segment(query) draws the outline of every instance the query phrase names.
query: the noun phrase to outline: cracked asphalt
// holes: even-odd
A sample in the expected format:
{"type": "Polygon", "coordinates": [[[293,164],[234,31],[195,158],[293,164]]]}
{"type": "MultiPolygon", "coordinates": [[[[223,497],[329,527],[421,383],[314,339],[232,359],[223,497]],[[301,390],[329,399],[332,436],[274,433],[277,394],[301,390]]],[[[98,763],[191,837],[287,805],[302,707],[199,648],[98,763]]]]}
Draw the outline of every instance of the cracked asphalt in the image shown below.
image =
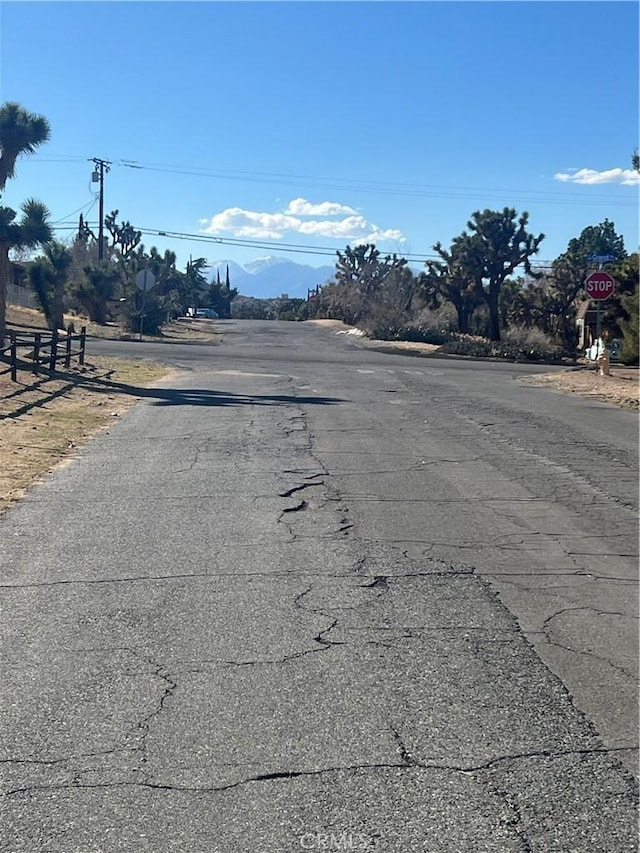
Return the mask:
{"type": "Polygon", "coordinates": [[[0,783],[0,850],[15,853],[188,853],[282,853],[319,849],[436,853],[624,853],[637,849],[638,673],[638,414],[520,383],[517,378],[549,368],[403,357],[374,352],[328,330],[301,324],[226,321],[221,347],[90,342],[91,352],[145,355],[183,368],[178,376],[145,393],[140,403],[0,520],[0,783]]]}

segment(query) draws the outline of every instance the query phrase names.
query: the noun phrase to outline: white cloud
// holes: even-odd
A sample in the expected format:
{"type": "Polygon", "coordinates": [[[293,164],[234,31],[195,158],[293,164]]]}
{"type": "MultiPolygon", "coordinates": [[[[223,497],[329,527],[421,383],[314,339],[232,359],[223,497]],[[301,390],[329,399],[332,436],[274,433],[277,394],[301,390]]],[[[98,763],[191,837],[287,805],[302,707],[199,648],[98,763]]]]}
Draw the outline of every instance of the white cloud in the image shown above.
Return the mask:
{"type": "Polygon", "coordinates": [[[297,231],[302,222],[297,218],[276,213],[274,214],[248,211],[234,206],[225,210],[211,217],[206,228],[202,229],[205,233],[214,234],[230,233],[237,237],[279,239],[286,231],[297,231]]]}
{"type": "Polygon", "coordinates": [[[373,228],[363,216],[357,215],[347,217],[341,220],[314,220],[301,223],[299,231],[304,234],[333,238],[340,238],[349,239],[357,237],[363,237],[373,228]]]}
{"type": "Polygon", "coordinates": [[[289,202],[284,214],[300,216],[330,216],[342,214],[356,214],[356,211],[351,207],[335,202],[327,201],[315,204],[303,198],[297,198],[289,202]]]}
{"type": "Polygon", "coordinates": [[[207,226],[202,229],[203,233],[214,235],[229,234],[235,237],[254,239],[278,239],[291,232],[303,235],[360,243],[389,241],[402,242],[406,239],[400,230],[394,229],[382,229],[354,211],[353,214],[339,219],[321,219],[303,220],[291,214],[292,209],[300,211],[300,215],[309,215],[310,209],[323,208],[325,215],[334,215],[339,212],[352,211],[352,208],[332,202],[324,202],[320,205],[312,205],[304,199],[296,199],[289,203],[285,213],[273,213],[249,211],[238,207],[229,208],[200,223],[207,226]]]}
{"type": "Polygon", "coordinates": [[[374,226],[374,230],[367,236],[367,242],[371,242],[394,241],[402,243],[406,243],[406,238],[402,233],[402,232],[396,229],[389,229],[381,230],[374,226]]]}
{"type": "Polygon", "coordinates": [[[640,175],[634,169],[626,169],[616,168],[607,170],[599,171],[591,169],[582,168],[563,173],[558,173],[554,175],[555,179],[562,182],[568,182],[586,185],[609,184],[613,183],[632,186],[640,184],[640,175]]]}

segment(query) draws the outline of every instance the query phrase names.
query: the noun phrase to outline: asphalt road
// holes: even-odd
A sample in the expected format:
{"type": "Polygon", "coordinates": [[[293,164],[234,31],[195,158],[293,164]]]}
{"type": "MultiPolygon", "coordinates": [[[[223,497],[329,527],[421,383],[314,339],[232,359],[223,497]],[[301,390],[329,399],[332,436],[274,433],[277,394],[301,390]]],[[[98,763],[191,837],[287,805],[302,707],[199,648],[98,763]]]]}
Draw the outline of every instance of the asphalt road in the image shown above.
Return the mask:
{"type": "Polygon", "coordinates": [[[0,646],[3,686],[0,695],[0,850],[15,853],[246,853],[334,850],[446,853],[626,853],[637,848],[638,670],[638,414],[525,383],[540,367],[387,355],[369,350],[349,337],[305,324],[224,322],[222,346],[89,342],[90,352],[133,353],[175,364],[182,372],[145,393],[141,402],[0,520],[0,646]]]}

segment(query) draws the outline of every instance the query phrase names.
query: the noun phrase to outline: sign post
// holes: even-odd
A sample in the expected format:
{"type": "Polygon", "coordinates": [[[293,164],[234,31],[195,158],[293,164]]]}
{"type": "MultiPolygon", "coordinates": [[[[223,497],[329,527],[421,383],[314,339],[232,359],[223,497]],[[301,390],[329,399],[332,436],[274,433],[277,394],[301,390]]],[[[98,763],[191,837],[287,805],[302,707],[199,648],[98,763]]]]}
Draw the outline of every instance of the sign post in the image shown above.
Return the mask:
{"type": "Polygon", "coordinates": [[[142,340],[142,334],[146,291],[151,289],[155,284],[155,277],[151,270],[143,269],[136,274],[135,282],[137,287],[142,291],[142,303],[140,317],[139,340],[142,340]]]}
{"type": "Polygon", "coordinates": [[[598,349],[601,336],[601,329],[600,306],[601,301],[605,300],[611,296],[615,289],[616,283],[612,276],[608,273],[601,270],[592,273],[585,279],[585,289],[590,298],[596,301],[597,309],[596,334],[596,338],[598,349]]]}

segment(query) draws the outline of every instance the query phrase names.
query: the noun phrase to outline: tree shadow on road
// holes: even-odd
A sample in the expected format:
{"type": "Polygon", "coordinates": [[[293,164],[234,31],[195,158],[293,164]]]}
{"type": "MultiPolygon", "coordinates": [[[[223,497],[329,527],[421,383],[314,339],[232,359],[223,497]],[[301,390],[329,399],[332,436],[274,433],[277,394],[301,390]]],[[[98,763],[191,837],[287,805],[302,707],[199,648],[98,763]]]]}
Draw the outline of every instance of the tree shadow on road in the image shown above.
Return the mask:
{"type": "Polygon", "coordinates": [[[115,381],[110,378],[112,370],[102,375],[58,371],[54,374],[47,374],[46,378],[35,378],[4,395],[3,399],[6,404],[13,397],[18,405],[0,413],[0,419],[14,419],[55,400],[72,394],[74,389],[89,391],[94,394],[122,394],[149,401],[156,406],[192,406],[225,407],[256,405],[266,406],[307,405],[331,405],[345,401],[340,399],[320,395],[304,396],[281,394],[235,394],[219,390],[199,388],[185,389],[134,385],[124,382],[115,381]],[[29,394],[37,393],[37,399],[29,398],[29,394]],[[26,393],[28,399],[21,399],[26,393]]]}
{"type": "Polygon", "coordinates": [[[84,378],[78,385],[91,388],[93,392],[118,393],[129,394],[138,398],[151,400],[154,406],[193,406],[224,407],[248,405],[282,406],[294,404],[317,405],[329,405],[346,402],[342,399],[319,395],[307,396],[280,394],[236,394],[219,390],[200,388],[189,389],[183,388],[149,387],[135,386],[102,378],[84,378]]]}
{"type": "Polygon", "coordinates": [[[173,406],[177,405],[222,407],[227,406],[258,405],[278,406],[295,404],[316,405],[331,405],[345,401],[340,399],[318,395],[308,396],[270,394],[261,395],[249,394],[234,394],[221,391],[206,389],[137,389],[137,396],[157,398],[152,405],[159,406],[173,406]]]}

